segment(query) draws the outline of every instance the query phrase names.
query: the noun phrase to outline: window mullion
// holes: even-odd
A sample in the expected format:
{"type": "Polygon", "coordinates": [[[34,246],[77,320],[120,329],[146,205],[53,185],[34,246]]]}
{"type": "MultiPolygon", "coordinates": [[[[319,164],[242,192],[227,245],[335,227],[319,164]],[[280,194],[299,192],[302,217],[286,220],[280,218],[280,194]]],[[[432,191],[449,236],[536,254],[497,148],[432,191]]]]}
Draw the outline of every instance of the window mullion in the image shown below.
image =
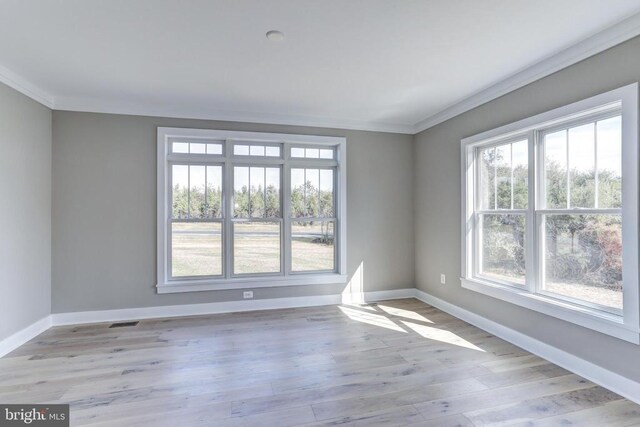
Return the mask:
{"type": "Polygon", "coordinates": [[[514,177],[513,156],[513,144],[514,143],[510,144],[510,207],[513,211],[514,207],[514,177]]]}
{"type": "Polygon", "coordinates": [[[525,272],[526,270],[525,279],[526,287],[529,292],[535,293],[538,288],[538,244],[537,233],[538,227],[536,219],[535,211],[537,207],[538,193],[537,177],[542,175],[537,169],[542,167],[542,162],[536,160],[539,151],[538,149],[540,145],[537,140],[537,135],[535,131],[529,131],[528,136],[528,195],[525,234],[525,272]]]}
{"type": "Polygon", "coordinates": [[[571,185],[570,176],[570,161],[569,152],[570,154],[569,145],[569,139],[568,128],[565,132],[565,139],[566,161],[566,168],[567,166],[566,173],[566,207],[569,208],[571,207],[571,190],[570,183],[571,185]]]}
{"type": "Polygon", "coordinates": [[[306,217],[307,213],[307,170],[305,167],[303,170],[303,175],[304,179],[303,184],[303,211],[306,217]]]}
{"type": "Polygon", "coordinates": [[[223,243],[224,265],[224,274],[227,279],[231,278],[231,274],[233,266],[233,234],[232,227],[233,207],[235,195],[233,191],[233,165],[231,161],[232,149],[232,142],[226,139],[225,154],[225,159],[223,185],[224,226],[224,239],[223,243]]]}
{"type": "Polygon", "coordinates": [[[597,209],[599,206],[599,185],[598,162],[598,141],[597,134],[598,122],[595,122],[593,128],[594,136],[593,134],[594,142],[594,177],[595,181],[594,188],[594,207],[597,209]]]}
{"type": "Polygon", "coordinates": [[[495,146],[493,149],[494,175],[494,209],[497,209],[498,206],[497,201],[498,188],[497,181],[497,149],[495,146]]]}
{"type": "Polygon", "coordinates": [[[204,165],[204,182],[205,186],[204,191],[204,217],[207,217],[209,209],[208,206],[208,165],[204,165]]]}
{"type": "Polygon", "coordinates": [[[247,168],[248,173],[247,177],[248,189],[247,187],[248,201],[248,212],[247,214],[248,218],[252,218],[252,203],[251,176],[251,168],[250,164],[247,168]]]}
{"type": "Polygon", "coordinates": [[[282,188],[281,195],[281,211],[283,220],[282,243],[281,252],[284,260],[283,273],[287,277],[291,270],[291,202],[291,167],[288,162],[290,155],[290,146],[286,142],[283,146],[284,164],[282,170],[281,184],[282,188]]]}
{"type": "Polygon", "coordinates": [[[191,218],[191,187],[190,183],[191,171],[191,165],[188,165],[187,168],[187,203],[188,201],[187,208],[187,214],[188,218],[191,218]]]}

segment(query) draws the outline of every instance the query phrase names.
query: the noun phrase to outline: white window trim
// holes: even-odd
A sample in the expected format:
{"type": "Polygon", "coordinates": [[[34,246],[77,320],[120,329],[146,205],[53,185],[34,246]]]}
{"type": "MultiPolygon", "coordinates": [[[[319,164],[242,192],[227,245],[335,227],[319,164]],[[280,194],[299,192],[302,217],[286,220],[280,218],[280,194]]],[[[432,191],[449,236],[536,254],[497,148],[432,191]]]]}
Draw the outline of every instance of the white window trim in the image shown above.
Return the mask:
{"type": "MultiPolygon", "coordinates": [[[[347,281],[347,227],[346,138],[321,136],[196,129],[159,127],[157,134],[157,293],[166,293],[289,286],[297,286],[339,283],[344,285],[347,281]],[[190,161],[195,160],[192,154],[170,154],[171,141],[175,139],[189,139],[193,142],[215,140],[226,142],[223,147],[223,155],[199,155],[225,164],[223,171],[225,189],[231,181],[230,158],[235,162],[251,162],[256,160],[256,156],[233,156],[232,143],[248,143],[281,144],[281,157],[260,157],[259,163],[266,166],[270,164],[282,166],[282,201],[290,193],[288,174],[284,173],[284,164],[294,167],[304,167],[325,166],[330,163],[336,168],[335,226],[334,235],[337,240],[335,272],[289,272],[290,261],[290,252],[284,254],[284,267],[282,273],[278,274],[231,276],[230,269],[232,245],[228,243],[224,249],[224,257],[226,277],[216,278],[170,279],[168,268],[169,244],[168,225],[171,215],[169,190],[169,169],[170,159],[190,161]],[[297,146],[334,147],[336,159],[290,159],[289,150],[290,145],[297,146]]],[[[283,203],[281,220],[285,225],[282,230],[283,252],[288,245],[289,231],[286,225],[290,222],[287,204],[283,203]]],[[[229,243],[230,226],[224,232],[229,243]]],[[[226,219],[229,215],[229,208],[223,206],[226,219]]]]}
{"type": "MultiPolygon", "coordinates": [[[[638,275],[638,224],[639,220],[638,175],[639,164],[638,149],[638,82],[528,118],[466,138],[461,141],[461,195],[461,228],[462,234],[461,281],[462,287],[536,311],[640,345],[640,293],[638,275]],[[622,154],[623,186],[622,190],[623,204],[622,212],[623,230],[623,311],[619,314],[607,312],[579,304],[488,280],[474,276],[473,226],[474,196],[476,181],[474,150],[477,146],[511,139],[516,136],[531,133],[540,128],[547,128],[588,111],[591,115],[598,107],[610,105],[616,103],[621,104],[622,118],[622,154]]],[[[526,265],[535,267],[537,252],[534,247],[535,243],[531,237],[537,233],[533,210],[529,208],[527,216],[527,246],[526,265]]],[[[536,152],[532,148],[534,138],[530,138],[529,165],[536,165],[536,152]]],[[[529,182],[536,186],[537,171],[535,167],[529,167],[529,182]]],[[[529,191],[529,207],[535,203],[535,191],[529,191]]],[[[538,273],[527,270],[527,281],[538,273]]]]}

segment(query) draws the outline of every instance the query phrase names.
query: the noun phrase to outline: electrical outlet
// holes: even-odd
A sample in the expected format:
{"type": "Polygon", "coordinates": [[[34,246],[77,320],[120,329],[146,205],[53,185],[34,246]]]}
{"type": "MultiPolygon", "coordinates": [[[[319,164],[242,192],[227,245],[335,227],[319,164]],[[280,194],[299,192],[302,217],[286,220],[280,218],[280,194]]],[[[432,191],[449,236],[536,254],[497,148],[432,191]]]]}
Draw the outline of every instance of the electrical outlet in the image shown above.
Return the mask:
{"type": "Polygon", "coordinates": [[[440,277],[440,282],[441,284],[445,284],[446,282],[446,278],[445,274],[441,274],[440,277]]]}
{"type": "Polygon", "coordinates": [[[244,291],[243,294],[243,298],[246,299],[252,299],[253,297],[253,291],[244,291]]]}

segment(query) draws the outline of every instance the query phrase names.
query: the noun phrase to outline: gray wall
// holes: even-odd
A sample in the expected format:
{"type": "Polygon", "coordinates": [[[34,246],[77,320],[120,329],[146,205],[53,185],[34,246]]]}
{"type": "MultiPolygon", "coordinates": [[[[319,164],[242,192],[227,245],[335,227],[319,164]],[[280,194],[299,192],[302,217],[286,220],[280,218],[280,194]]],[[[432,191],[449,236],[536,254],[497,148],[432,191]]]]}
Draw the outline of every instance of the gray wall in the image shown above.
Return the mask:
{"type": "Polygon", "coordinates": [[[635,380],[640,382],[640,347],[635,345],[461,288],[458,278],[461,270],[460,204],[461,198],[460,139],[640,80],[640,38],[636,38],[456,117],[421,133],[416,136],[414,169],[415,173],[416,279],[418,288],[440,298],[635,380]],[[439,273],[447,274],[447,285],[440,285],[439,273]]]}
{"type": "Polygon", "coordinates": [[[51,280],[51,111],[47,108],[1,83],[0,86],[0,204],[0,223],[3,231],[0,243],[0,340],[5,338],[50,314],[51,280]]]}
{"type": "MultiPolygon", "coordinates": [[[[364,273],[364,291],[373,291],[414,287],[412,192],[412,168],[413,138],[409,135],[268,125],[53,111],[53,283],[52,312],[61,312],[223,301],[242,299],[240,290],[232,290],[159,295],[155,293],[156,275],[156,132],[157,126],[203,128],[342,136],[347,137],[348,215],[348,271],[350,278],[362,262],[364,273]]],[[[340,293],[345,285],[312,286],[254,289],[254,298],[272,298],[340,293]]]]}

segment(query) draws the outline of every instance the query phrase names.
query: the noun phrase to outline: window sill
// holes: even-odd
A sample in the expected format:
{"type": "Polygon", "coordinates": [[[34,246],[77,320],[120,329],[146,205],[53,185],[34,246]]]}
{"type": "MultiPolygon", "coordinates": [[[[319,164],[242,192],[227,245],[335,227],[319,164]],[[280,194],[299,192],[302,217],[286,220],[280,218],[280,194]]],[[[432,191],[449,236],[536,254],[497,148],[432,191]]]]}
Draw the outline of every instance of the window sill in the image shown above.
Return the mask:
{"type": "Polygon", "coordinates": [[[349,281],[346,275],[336,274],[303,274],[287,276],[279,276],[247,277],[227,279],[185,280],[174,280],[160,283],[156,286],[158,294],[219,290],[242,289],[250,289],[274,287],[293,286],[319,285],[328,284],[345,284],[349,281]]]}
{"type": "Polygon", "coordinates": [[[542,295],[530,293],[524,290],[475,278],[471,279],[461,278],[462,287],[486,295],[572,323],[590,329],[636,344],[640,344],[640,330],[624,324],[621,316],[573,304],[542,295]]]}

